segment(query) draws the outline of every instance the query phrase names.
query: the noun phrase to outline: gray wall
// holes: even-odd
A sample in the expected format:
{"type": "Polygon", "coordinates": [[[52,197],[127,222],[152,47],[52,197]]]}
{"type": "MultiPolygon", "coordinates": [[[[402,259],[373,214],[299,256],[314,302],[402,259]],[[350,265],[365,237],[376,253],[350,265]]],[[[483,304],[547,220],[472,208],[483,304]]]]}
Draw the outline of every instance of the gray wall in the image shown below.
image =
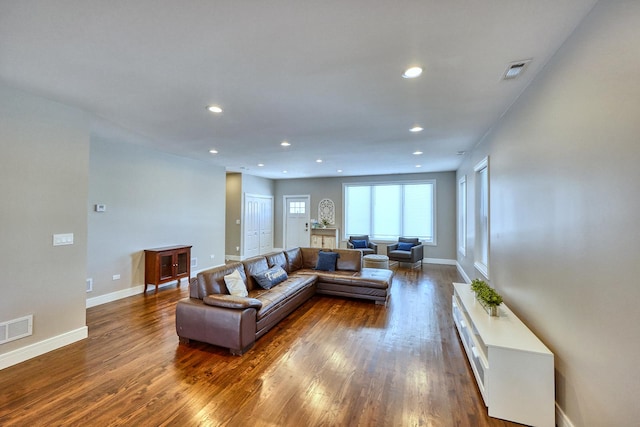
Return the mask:
{"type": "Polygon", "coordinates": [[[267,196],[273,196],[275,189],[275,183],[273,180],[254,176],[245,174],[242,174],[242,191],[249,194],[267,196]]]}
{"type": "MultiPolygon", "coordinates": [[[[405,181],[432,179],[436,179],[436,220],[437,246],[425,246],[425,258],[455,260],[456,256],[455,239],[455,199],[456,185],[454,172],[443,172],[439,173],[431,173],[379,176],[373,176],[280,180],[276,181],[274,202],[275,208],[275,232],[274,247],[283,247],[283,196],[288,195],[311,195],[311,218],[317,219],[318,203],[324,198],[329,198],[334,202],[336,209],[336,225],[340,230],[341,240],[344,230],[342,211],[343,207],[342,190],[343,183],[358,182],[405,181]]],[[[346,242],[342,241],[340,247],[346,247],[346,242]]]]}
{"type": "Polygon", "coordinates": [[[225,252],[228,257],[240,257],[244,256],[244,249],[242,243],[242,228],[243,212],[244,194],[260,195],[265,196],[273,196],[275,184],[273,180],[240,173],[231,173],[227,173],[226,184],[226,243],[225,252]],[[235,223],[239,218],[240,224],[235,223]],[[236,251],[236,247],[241,248],[236,251]]]}
{"type": "MultiPolygon", "coordinates": [[[[505,301],[537,334],[555,354],[557,402],[574,426],[636,426],[640,415],[640,369],[637,362],[640,354],[640,342],[638,338],[640,287],[635,281],[640,275],[638,256],[640,199],[638,193],[640,154],[640,58],[638,44],[640,37],[640,3],[631,1],[601,1],[484,142],[468,156],[458,175],[473,176],[473,165],[485,155],[490,155],[491,226],[490,281],[504,294],[505,301]]],[[[473,180],[468,180],[470,235],[467,248],[473,249],[473,180]]],[[[472,251],[458,260],[470,277],[475,277],[472,251]]]]}
{"type": "Polygon", "coordinates": [[[194,271],[224,263],[224,221],[225,173],[223,168],[141,147],[133,144],[92,138],[90,154],[90,176],[88,212],[88,258],[87,277],[93,278],[93,292],[86,295],[91,298],[144,284],[144,249],[181,244],[193,246],[191,256],[198,259],[194,271]],[[95,212],[93,206],[98,203],[107,205],[106,213],[95,212]],[[118,280],[112,280],[112,276],[118,274],[122,277],[118,280]]]}
{"type": "Polygon", "coordinates": [[[228,256],[240,256],[241,252],[235,248],[241,248],[241,225],[236,223],[236,220],[242,220],[242,174],[238,173],[228,173],[226,176],[226,217],[225,254],[228,256]]]}
{"type": "Polygon", "coordinates": [[[89,142],[88,121],[81,112],[47,100],[8,87],[0,82],[0,175],[0,255],[3,278],[0,282],[0,321],[5,321],[33,313],[33,335],[0,346],[0,355],[49,339],[71,334],[78,340],[85,336],[85,294],[88,175],[89,171],[89,142]],[[53,247],[51,236],[56,233],[74,233],[74,245],[53,247]]]}

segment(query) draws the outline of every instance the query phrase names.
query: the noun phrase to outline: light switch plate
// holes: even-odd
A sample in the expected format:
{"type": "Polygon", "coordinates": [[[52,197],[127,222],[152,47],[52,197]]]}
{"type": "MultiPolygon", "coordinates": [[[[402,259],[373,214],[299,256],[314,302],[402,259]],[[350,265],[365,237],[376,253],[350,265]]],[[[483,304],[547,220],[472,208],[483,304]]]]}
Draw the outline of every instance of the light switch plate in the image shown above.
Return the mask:
{"type": "Polygon", "coordinates": [[[73,245],[74,241],[74,234],[72,233],[66,233],[64,234],[54,234],[53,237],[53,246],[68,245],[73,245]]]}

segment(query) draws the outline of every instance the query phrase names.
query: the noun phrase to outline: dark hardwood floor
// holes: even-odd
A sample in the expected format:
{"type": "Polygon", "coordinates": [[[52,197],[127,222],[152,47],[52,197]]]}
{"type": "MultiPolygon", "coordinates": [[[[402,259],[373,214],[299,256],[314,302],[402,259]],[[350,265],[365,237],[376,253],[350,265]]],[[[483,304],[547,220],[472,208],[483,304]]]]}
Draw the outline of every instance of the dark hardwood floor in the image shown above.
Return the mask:
{"type": "Polygon", "coordinates": [[[87,310],[88,339],[0,371],[0,426],[169,426],[475,426],[512,426],[517,425],[488,417],[451,319],[452,281],[462,281],[454,267],[425,264],[421,270],[397,269],[388,308],[363,301],[316,295],[258,341],[254,348],[241,357],[231,356],[227,350],[199,343],[179,344],[174,322],[176,301],[187,296],[186,286],[161,288],[157,294],[138,295],[87,310]]]}

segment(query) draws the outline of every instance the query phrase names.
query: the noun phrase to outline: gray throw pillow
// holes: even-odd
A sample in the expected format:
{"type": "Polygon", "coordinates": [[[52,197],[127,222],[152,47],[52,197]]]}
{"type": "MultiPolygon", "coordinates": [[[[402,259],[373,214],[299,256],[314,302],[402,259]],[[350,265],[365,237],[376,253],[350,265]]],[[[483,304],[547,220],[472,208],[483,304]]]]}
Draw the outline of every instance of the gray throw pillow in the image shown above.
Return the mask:
{"type": "Polygon", "coordinates": [[[285,270],[280,266],[275,266],[267,270],[253,275],[253,277],[261,288],[265,289],[270,289],[274,286],[286,280],[288,276],[285,270]]]}

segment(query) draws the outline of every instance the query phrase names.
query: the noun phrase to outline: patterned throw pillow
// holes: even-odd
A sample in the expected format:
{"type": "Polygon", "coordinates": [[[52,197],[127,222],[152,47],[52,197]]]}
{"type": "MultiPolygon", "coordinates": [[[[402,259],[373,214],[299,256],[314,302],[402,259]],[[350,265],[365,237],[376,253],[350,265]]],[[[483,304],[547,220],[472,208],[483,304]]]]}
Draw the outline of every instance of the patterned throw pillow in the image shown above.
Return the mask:
{"type": "Polygon", "coordinates": [[[403,242],[399,242],[398,245],[397,250],[407,251],[411,251],[411,249],[414,245],[413,243],[403,242]]]}
{"type": "Polygon", "coordinates": [[[367,242],[366,240],[352,240],[352,242],[354,249],[361,249],[366,248],[368,247],[367,242]]]}
{"type": "Polygon", "coordinates": [[[253,275],[253,278],[257,281],[258,285],[264,289],[270,289],[274,286],[286,280],[288,276],[285,270],[280,266],[274,266],[274,267],[259,273],[253,275]]]}
{"type": "Polygon", "coordinates": [[[234,272],[228,275],[224,275],[224,280],[230,295],[238,296],[243,297],[248,297],[248,292],[246,286],[238,270],[234,270],[234,272]]]}
{"type": "Polygon", "coordinates": [[[337,259],[339,258],[339,254],[336,252],[330,252],[320,251],[319,254],[315,270],[326,271],[335,271],[336,267],[337,259]]]}

